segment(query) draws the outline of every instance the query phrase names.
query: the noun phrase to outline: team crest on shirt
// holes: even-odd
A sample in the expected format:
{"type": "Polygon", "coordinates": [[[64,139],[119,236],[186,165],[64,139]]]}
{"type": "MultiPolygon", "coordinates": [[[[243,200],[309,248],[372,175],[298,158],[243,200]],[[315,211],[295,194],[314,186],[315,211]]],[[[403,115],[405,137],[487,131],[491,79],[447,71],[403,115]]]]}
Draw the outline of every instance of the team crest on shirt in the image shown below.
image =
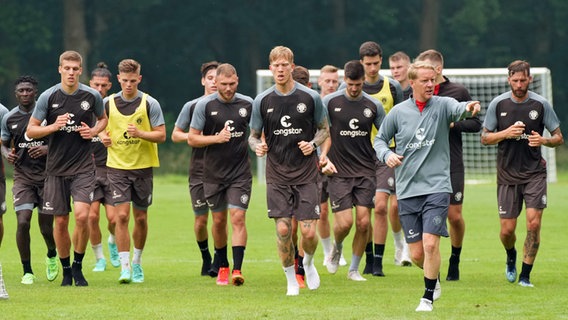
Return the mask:
{"type": "Polygon", "coordinates": [[[363,112],[363,115],[368,118],[370,118],[372,116],[372,112],[369,108],[365,108],[363,112]]]}
{"type": "Polygon", "coordinates": [[[242,117],[246,117],[248,113],[246,109],[244,108],[240,108],[239,111],[239,115],[242,117]]]}
{"type": "Polygon", "coordinates": [[[381,98],[381,101],[384,106],[387,102],[387,99],[388,98],[385,97],[381,98]]]}
{"type": "Polygon", "coordinates": [[[137,118],[136,121],[136,122],[139,126],[142,122],[142,119],[141,118],[137,118]]]}
{"type": "Polygon", "coordinates": [[[299,103],[297,106],[297,110],[299,113],[303,113],[307,111],[307,106],[303,103],[299,103]]]}
{"type": "Polygon", "coordinates": [[[539,114],[538,115],[538,111],[534,110],[531,110],[529,113],[529,117],[531,120],[535,120],[537,119],[539,114]]]}
{"type": "Polygon", "coordinates": [[[82,101],[80,105],[83,110],[89,110],[90,106],[90,103],[87,101],[82,101]]]}
{"type": "Polygon", "coordinates": [[[418,140],[421,141],[425,139],[425,130],[424,128],[420,128],[416,131],[415,135],[418,140]]]}

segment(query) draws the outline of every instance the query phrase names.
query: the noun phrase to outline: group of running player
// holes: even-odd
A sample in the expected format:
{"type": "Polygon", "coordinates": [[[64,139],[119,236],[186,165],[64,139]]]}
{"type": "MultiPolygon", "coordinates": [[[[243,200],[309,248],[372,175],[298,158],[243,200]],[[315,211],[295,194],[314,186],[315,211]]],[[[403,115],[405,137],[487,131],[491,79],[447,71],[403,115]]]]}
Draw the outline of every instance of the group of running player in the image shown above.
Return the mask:
{"type": "MultiPolygon", "coordinates": [[[[319,233],[324,251],[324,264],[331,275],[347,263],[343,257],[343,242],[355,223],[350,266],[346,278],[355,281],[367,281],[358,271],[365,252],[364,274],[384,277],[383,264],[389,217],[395,243],[394,264],[424,268],[425,290],[416,311],[432,311],[434,301],[440,297],[440,236],[450,236],[452,245],[446,281],[460,280],[459,264],[465,229],[462,208],[464,196],[464,173],[461,132],[482,132],[482,144],[498,144],[498,197],[502,242],[507,252],[506,278],[511,282],[516,282],[515,226],[524,200],[527,207],[527,236],[519,285],[531,287],[530,274],[540,240],[540,222],[546,203],[546,168],[540,153],[541,144],[552,148],[563,143],[559,122],[549,102],[527,89],[532,79],[528,62],[515,60],[509,67],[508,81],[512,89],[490,102],[483,127],[476,115],[482,107],[472,100],[467,89],[443,76],[443,54],[432,49],[421,53],[413,62],[401,51],[388,57],[393,79],[378,74],[383,60],[382,48],[371,40],[360,45],[359,59],[345,63],[343,81],[339,81],[338,68],[329,65],[322,68],[318,83],[321,92],[312,91],[307,69],[294,65],[294,54],[288,47],[276,46],[269,54],[269,66],[275,85],[253,98],[237,92],[239,80],[236,69],[228,63],[205,62],[201,69],[204,95],[183,105],[170,139],[175,142],[187,142],[192,148],[189,170],[190,197],[195,216],[194,231],[202,258],[201,275],[215,277],[217,285],[243,285],[245,279],[241,271],[247,242],[246,216],[252,189],[252,179],[247,148],[266,159],[267,215],[275,221],[278,251],[287,281],[287,295],[298,295],[301,288],[317,289],[321,282],[314,260],[319,233]],[[213,257],[209,251],[207,226],[209,210],[212,214],[213,257]],[[232,272],[228,258],[228,216],[231,222],[232,272]],[[328,217],[329,206],[334,216],[332,229],[328,217]],[[543,137],[545,127],[551,137],[543,137]]],[[[152,202],[152,168],[159,165],[156,144],[165,141],[165,126],[159,102],[136,88],[141,80],[140,65],[130,58],[120,62],[118,78],[122,91],[107,98],[112,76],[104,64],[92,72],[91,88],[77,82],[82,69],[79,53],[66,51],[60,58],[61,83],[45,91],[36,102],[37,82],[28,76],[16,80],[17,107],[4,116],[2,123],[2,154],[14,167],[14,204],[18,217],[18,245],[24,269],[22,283],[33,284],[29,253],[29,227],[32,209],[38,205],[41,229],[48,249],[46,260],[48,280],[54,280],[58,273],[57,253],[63,268],[63,285],[87,286],[81,267],[89,235],[96,259],[95,271],[106,270],[99,226],[99,205],[104,202],[108,219],[110,263],[115,267],[122,266],[119,283],[144,282],[141,259],[147,232],[147,210],[152,202]],[[74,260],[70,265],[71,240],[68,231],[70,196],[74,202],[75,228],[73,236],[74,260]],[[134,256],[130,264],[130,239],[128,228],[131,201],[134,215],[134,256]]]]}

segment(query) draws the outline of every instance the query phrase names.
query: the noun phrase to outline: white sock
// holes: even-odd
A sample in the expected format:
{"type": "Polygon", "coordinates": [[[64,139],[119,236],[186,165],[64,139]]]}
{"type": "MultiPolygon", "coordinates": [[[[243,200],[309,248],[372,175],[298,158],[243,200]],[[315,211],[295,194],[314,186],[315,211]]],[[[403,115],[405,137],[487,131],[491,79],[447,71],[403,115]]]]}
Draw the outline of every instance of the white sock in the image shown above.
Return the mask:
{"type": "Polygon", "coordinates": [[[92,245],[92,248],[95,255],[96,260],[103,259],[104,257],[102,246],[102,243],[100,243],[96,245],[92,245]]]}
{"type": "Polygon", "coordinates": [[[143,250],[144,249],[140,249],[134,248],[133,251],[133,258],[132,263],[135,264],[141,264],[141,257],[143,250]]]}
{"type": "Polygon", "coordinates": [[[115,236],[111,234],[110,234],[108,238],[108,243],[113,244],[117,243],[115,241],[115,236]]]}
{"type": "Polygon", "coordinates": [[[297,283],[295,271],[295,266],[293,265],[289,267],[283,267],[285,274],[287,279],[288,285],[292,285],[299,286],[299,284],[297,283]]]}
{"type": "Polygon", "coordinates": [[[122,270],[130,270],[130,252],[119,252],[119,257],[122,268],[122,270]]]}
{"type": "Polygon", "coordinates": [[[358,271],[358,270],[360,263],[362,257],[361,256],[357,256],[354,254],[353,253],[351,263],[349,269],[349,271],[358,271]]]}
{"type": "Polygon", "coordinates": [[[303,264],[304,266],[308,266],[312,264],[313,264],[313,255],[307,254],[305,251],[304,253],[303,264]]]}
{"type": "Polygon", "coordinates": [[[404,241],[403,232],[401,231],[397,232],[393,232],[393,238],[396,246],[400,248],[401,248],[404,243],[404,241]]]}
{"type": "Polygon", "coordinates": [[[320,238],[322,246],[323,247],[324,255],[325,256],[327,257],[330,253],[332,249],[332,242],[331,237],[327,237],[327,238],[320,238]]]}

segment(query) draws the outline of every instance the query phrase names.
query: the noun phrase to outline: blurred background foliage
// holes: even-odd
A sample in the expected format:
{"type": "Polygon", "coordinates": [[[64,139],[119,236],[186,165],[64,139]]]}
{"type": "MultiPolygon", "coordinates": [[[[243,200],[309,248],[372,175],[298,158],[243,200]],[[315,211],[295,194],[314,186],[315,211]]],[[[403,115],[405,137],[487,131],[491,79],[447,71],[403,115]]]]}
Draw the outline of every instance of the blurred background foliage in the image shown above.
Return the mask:
{"type": "MultiPolygon", "coordinates": [[[[568,96],[566,62],[568,23],[568,0],[414,0],[400,1],[378,0],[321,0],[299,1],[251,0],[209,0],[205,1],[159,0],[126,1],[122,0],[0,0],[0,101],[9,108],[16,105],[12,83],[19,75],[30,74],[40,80],[40,92],[61,80],[57,72],[58,57],[62,51],[70,49],[79,51],[85,59],[83,81],[87,82],[90,72],[99,61],[105,61],[114,74],[118,62],[125,58],[134,58],[142,64],[143,79],[140,88],[160,101],[165,115],[169,137],[178,113],[184,103],[202,94],[199,69],[203,62],[213,60],[231,63],[237,68],[240,80],[239,92],[254,97],[256,93],[256,70],[268,68],[268,53],[275,45],[286,45],[295,52],[295,63],[316,70],[328,63],[341,67],[346,61],[358,58],[358,48],[363,41],[373,40],[380,44],[384,52],[383,68],[388,68],[387,56],[401,49],[413,57],[425,49],[435,48],[444,54],[446,68],[502,68],[515,59],[524,59],[536,67],[548,67],[552,72],[555,109],[561,119],[563,132],[568,133],[568,96]]],[[[187,173],[189,148],[168,142],[160,147],[161,173],[187,173]]],[[[564,146],[558,149],[558,169],[567,169],[568,156],[564,146]]],[[[120,90],[118,83],[114,80],[112,92],[120,90]]]]}

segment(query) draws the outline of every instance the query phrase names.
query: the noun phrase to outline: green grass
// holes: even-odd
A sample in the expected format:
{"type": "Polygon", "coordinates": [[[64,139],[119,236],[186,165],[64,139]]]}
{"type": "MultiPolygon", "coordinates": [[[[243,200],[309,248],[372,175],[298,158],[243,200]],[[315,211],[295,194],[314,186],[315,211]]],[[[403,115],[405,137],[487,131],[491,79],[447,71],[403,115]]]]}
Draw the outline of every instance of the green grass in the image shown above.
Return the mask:
{"type": "MultiPolygon", "coordinates": [[[[394,266],[392,239],[389,234],[385,256],[385,278],[367,277],[369,281],[360,284],[346,280],[347,267],[342,267],[336,275],[329,275],[321,265],[322,253],[319,247],[316,256],[318,269],[321,276],[321,287],[314,292],[303,288],[299,297],[285,297],[286,283],[276,251],[273,221],[267,218],[264,187],[255,184],[247,221],[249,237],[243,270],[247,282],[241,287],[217,287],[213,279],[200,276],[200,256],[193,235],[193,215],[189,207],[186,177],[157,176],[155,180],[155,201],[149,212],[149,236],[143,258],[146,280],[144,284],[118,285],[119,270],[111,268],[102,273],[93,273],[94,257],[89,246],[85,260],[85,274],[90,284],[87,288],[59,287],[61,277],[50,283],[45,279],[44,264],[45,249],[35,220],[32,229],[32,264],[38,279],[31,287],[20,284],[21,267],[15,241],[15,215],[11,206],[5,216],[5,235],[0,254],[9,300],[0,302],[0,319],[127,319],[361,319],[411,319],[420,318],[455,319],[459,318],[492,319],[567,319],[566,310],[568,259],[565,246],[568,241],[566,217],[568,176],[562,174],[558,183],[549,185],[549,208],[544,212],[541,246],[531,278],[536,288],[524,288],[508,283],[504,278],[505,254],[498,237],[499,226],[494,185],[467,185],[464,209],[467,229],[461,264],[461,280],[457,282],[442,281],[443,294],[432,314],[417,314],[414,310],[423,292],[422,271],[416,267],[406,268],[394,266]]],[[[442,275],[445,279],[450,246],[449,239],[442,239],[442,275]]],[[[521,253],[525,232],[524,212],[518,224],[517,248],[521,253]]],[[[346,245],[345,256],[350,260],[350,246],[346,245]]]]}

